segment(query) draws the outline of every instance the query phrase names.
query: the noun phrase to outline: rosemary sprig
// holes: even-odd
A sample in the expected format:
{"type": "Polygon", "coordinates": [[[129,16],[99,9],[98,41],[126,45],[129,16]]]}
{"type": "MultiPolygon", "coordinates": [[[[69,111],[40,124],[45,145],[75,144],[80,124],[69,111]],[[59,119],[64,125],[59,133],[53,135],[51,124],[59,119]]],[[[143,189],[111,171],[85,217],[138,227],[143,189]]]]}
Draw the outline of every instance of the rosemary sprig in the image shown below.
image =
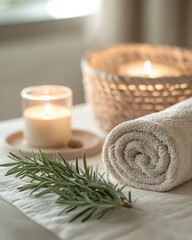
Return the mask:
{"type": "Polygon", "coordinates": [[[98,171],[93,169],[93,167],[87,165],[86,156],[84,153],[83,158],[83,168],[80,169],[77,158],[75,164],[70,163],[63,158],[61,154],[57,154],[59,158],[54,159],[54,161],[50,159],[41,151],[36,156],[34,153],[32,158],[27,157],[21,152],[21,156],[10,153],[8,157],[15,161],[0,165],[2,167],[12,167],[7,171],[6,176],[14,174],[16,177],[21,179],[27,177],[29,180],[26,185],[19,187],[19,191],[31,190],[31,194],[35,194],[36,198],[50,193],[56,193],[59,197],[55,202],[64,206],[64,207],[60,214],[72,212],[74,213],[69,221],[73,221],[79,219],[83,222],[93,217],[99,219],[113,210],[119,208],[132,208],[131,194],[130,191],[127,197],[122,191],[123,187],[119,189],[118,185],[112,184],[109,180],[105,180],[104,175],[99,174],[98,171]]]}

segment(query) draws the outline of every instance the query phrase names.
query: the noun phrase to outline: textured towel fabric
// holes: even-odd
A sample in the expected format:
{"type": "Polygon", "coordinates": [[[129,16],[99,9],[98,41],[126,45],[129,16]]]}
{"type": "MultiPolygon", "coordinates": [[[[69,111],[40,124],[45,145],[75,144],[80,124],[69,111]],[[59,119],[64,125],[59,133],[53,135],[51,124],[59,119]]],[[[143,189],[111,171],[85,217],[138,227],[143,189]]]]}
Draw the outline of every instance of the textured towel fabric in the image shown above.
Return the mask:
{"type": "Polygon", "coordinates": [[[103,150],[102,157],[107,169],[119,183],[128,185],[137,188],[156,191],[166,191],[187,181],[192,179],[192,98],[176,104],[160,112],[151,114],[137,119],[121,123],[112,130],[107,137],[103,146],[103,150]]]}

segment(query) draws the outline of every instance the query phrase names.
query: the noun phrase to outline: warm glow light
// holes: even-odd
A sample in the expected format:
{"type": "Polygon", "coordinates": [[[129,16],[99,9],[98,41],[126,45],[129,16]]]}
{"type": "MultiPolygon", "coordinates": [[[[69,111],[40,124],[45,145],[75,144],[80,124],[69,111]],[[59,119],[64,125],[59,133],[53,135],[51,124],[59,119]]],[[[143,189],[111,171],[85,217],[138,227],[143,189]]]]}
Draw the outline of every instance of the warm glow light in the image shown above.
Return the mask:
{"type": "Polygon", "coordinates": [[[48,2],[47,9],[48,13],[52,16],[58,19],[63,18],[70,18],[84,16],[92,14],[95,14],[100,8],[101,4],[101,0],[49,0],[48,2]]]}
{"type": "Polygon", "coordinates": [[[144,75],[151,75],[152,73],[152,65],[150,61],[148,60],[144,62],[143,69],[144,75]]]}
{"type": "Polygon", "coordinates": [[[50,116],[52,113],[52,105],[50,103],[46,103],[44,107],[44,115],[46,116],[50,116]]]}
{"type": "Polygon", "coordinates": [[[44,89],[44,95],[50,95],[50,89],[44,89]]]}
{"type": "Polygon", "coordinates": [[[50,95],[43,95],[38,97],[41,99],[42,100],[50,100],[50,95]]]}

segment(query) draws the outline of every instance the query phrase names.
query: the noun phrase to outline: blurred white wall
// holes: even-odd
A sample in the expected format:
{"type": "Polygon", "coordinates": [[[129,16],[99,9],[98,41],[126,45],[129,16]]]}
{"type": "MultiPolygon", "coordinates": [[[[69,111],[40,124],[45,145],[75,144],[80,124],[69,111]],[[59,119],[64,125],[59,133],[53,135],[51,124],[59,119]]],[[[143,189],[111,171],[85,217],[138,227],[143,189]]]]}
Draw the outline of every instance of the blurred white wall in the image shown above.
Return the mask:
{"type": "Polygon", "coordinates": [[[21,117],[21,105],[20,92],[24,87],[43,84],[58,84],[70,87],[73,91],[74,104],[80,103],[84,102],[84,98],[80,67],[81,58],[84,52],[95,44],[95,35],[97,31],[97,17],[94,15],[87,15],[74,18],[53,20],[34,22],[11,24],[4,24],[0,25],[0,120],[18,117],[21,117]]]}
{"type": "MultiPolygon", "coordinates": [[[[100,0],[27,0],[24,2],[35,4],[35,14],[40,20],[32,22],[30,18],[31,11],[31,7],[24,13],[26,22],[22,20],[21,16],[13,11],[7,16],[5,12],[0,12],[0,120],[17,117],[21,116],[21,107],[20,92],[22,88],[33,85],[46,84],[59,84],[71,87],[74,93],[74,104],[81,103],[84,101],[84,96],[81,76],[80,63],[81,57],[88,49],[101,45],[124,42],[145,42],[150,43],[176,45],[186,47],[192,47],[192,19],[191,15],[192,7],[192,0],[102,0],[102,7],[94,14],[85,14],[88,4],[93,7],[93,3],[100,0]],[[42,7],[38,8],[40,2],[54,2],[69,3],[71,11],[82,13],[77,17],[63,19],[61,10],[64,10],[65,14],[70,13],[68,8],[60,7],[57,21],[47,18],[47,14],[42,7]],[[16,16],[16,22],[11,20],[12,16],[16,16]]],[[[54,5],[50,5],[52,10],[54,5]]],[[[25,0],[16,0],[20,2],[25,0]]]]}

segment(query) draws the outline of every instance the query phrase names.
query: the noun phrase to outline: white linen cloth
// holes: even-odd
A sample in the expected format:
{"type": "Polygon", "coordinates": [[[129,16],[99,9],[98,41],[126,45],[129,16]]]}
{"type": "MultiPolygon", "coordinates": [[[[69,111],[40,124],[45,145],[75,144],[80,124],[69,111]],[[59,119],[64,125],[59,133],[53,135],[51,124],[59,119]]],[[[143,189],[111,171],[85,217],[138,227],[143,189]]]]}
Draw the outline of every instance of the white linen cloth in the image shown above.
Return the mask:
{"type": "Polygon", "coordinates": [[[187,181],[192,179],[192,98],[191,98],[168,108],[160,112],[151,114],[137,119],[125,122],[115,127],[109,134],[103,146],[103,154],[102,156],[108,170],[115,178],[119,182],[137,188],[158,191],[166,191],[187,181]]]}
{"type": "MultiPolygon", "coordinates": [[[[69,215],[58,216],[59,211],[62,209],[54,204],[55,196],[49,195],[40,198],[36,198],[29,195],[29,192],[19,192],[16,188],[26,181],[17,179],[12,176],[5,177],[4,174],[8,169],[0,168],[0,196],[21,210],[26,216],[18,215],[10,208],[5,217],[10,217],[10,221],[7,220],[7,230],[14,233],[15,237],[13,238],[10,237],[2,238],[2,240],[13,240],[17,239],[24,240],[26,239],[25,235],[22,236],[22,231],[26,231],[25,225],[22,225],[27,215],[31,220],[43,227],[48,229],[61,239],[66,240],[138,240],[136,239],[145,240],[151,239],[160,240],[191,240],[192,232],[192,180],[166,193],[146,191],[133,188],[125,188],[125,195],[130,189],[132,194],[132,198],[134,202],[134,208],[118,210],[98,221],[94,220],[83,223],[76,222],[68,223],[69,215]],[[15,228],[16,224],[20,229],[15,228]]],[[[97,131],[95,126],[90,116],[90,110],[86,107],[82,106],[75,111],[74,122],[74,126],[80,128],[84,128],[91,131],[97,131]]],[[[22,128],[23,124],[22,120],[13,120],[0,123],[0,136],[1,146],[4,135],[8,133],[22,128]]],[[[88,163],[92,165],[98,165],[101,172],[106,171],[101,159],[101,154],[88,159],[88,163]]],[[[43,231],[34,239],[39,240],[47,239],[47,235],[43,231]]],[[[0,150],[0,163],[6,162],[8,157],[0,150]]],[[[2,234],[2,229],[5,221],[0,210],[0,233],[2,234]]],[[[29,235],[33,235],[33,226],[31,223],[31,228],[27,230],[29,235]]],[[[0,201],[0,207],[5,207],[1,203],[5,201],[0,201]]],[[[0,240],[2,236],[0,234],[0,240]]]]}

